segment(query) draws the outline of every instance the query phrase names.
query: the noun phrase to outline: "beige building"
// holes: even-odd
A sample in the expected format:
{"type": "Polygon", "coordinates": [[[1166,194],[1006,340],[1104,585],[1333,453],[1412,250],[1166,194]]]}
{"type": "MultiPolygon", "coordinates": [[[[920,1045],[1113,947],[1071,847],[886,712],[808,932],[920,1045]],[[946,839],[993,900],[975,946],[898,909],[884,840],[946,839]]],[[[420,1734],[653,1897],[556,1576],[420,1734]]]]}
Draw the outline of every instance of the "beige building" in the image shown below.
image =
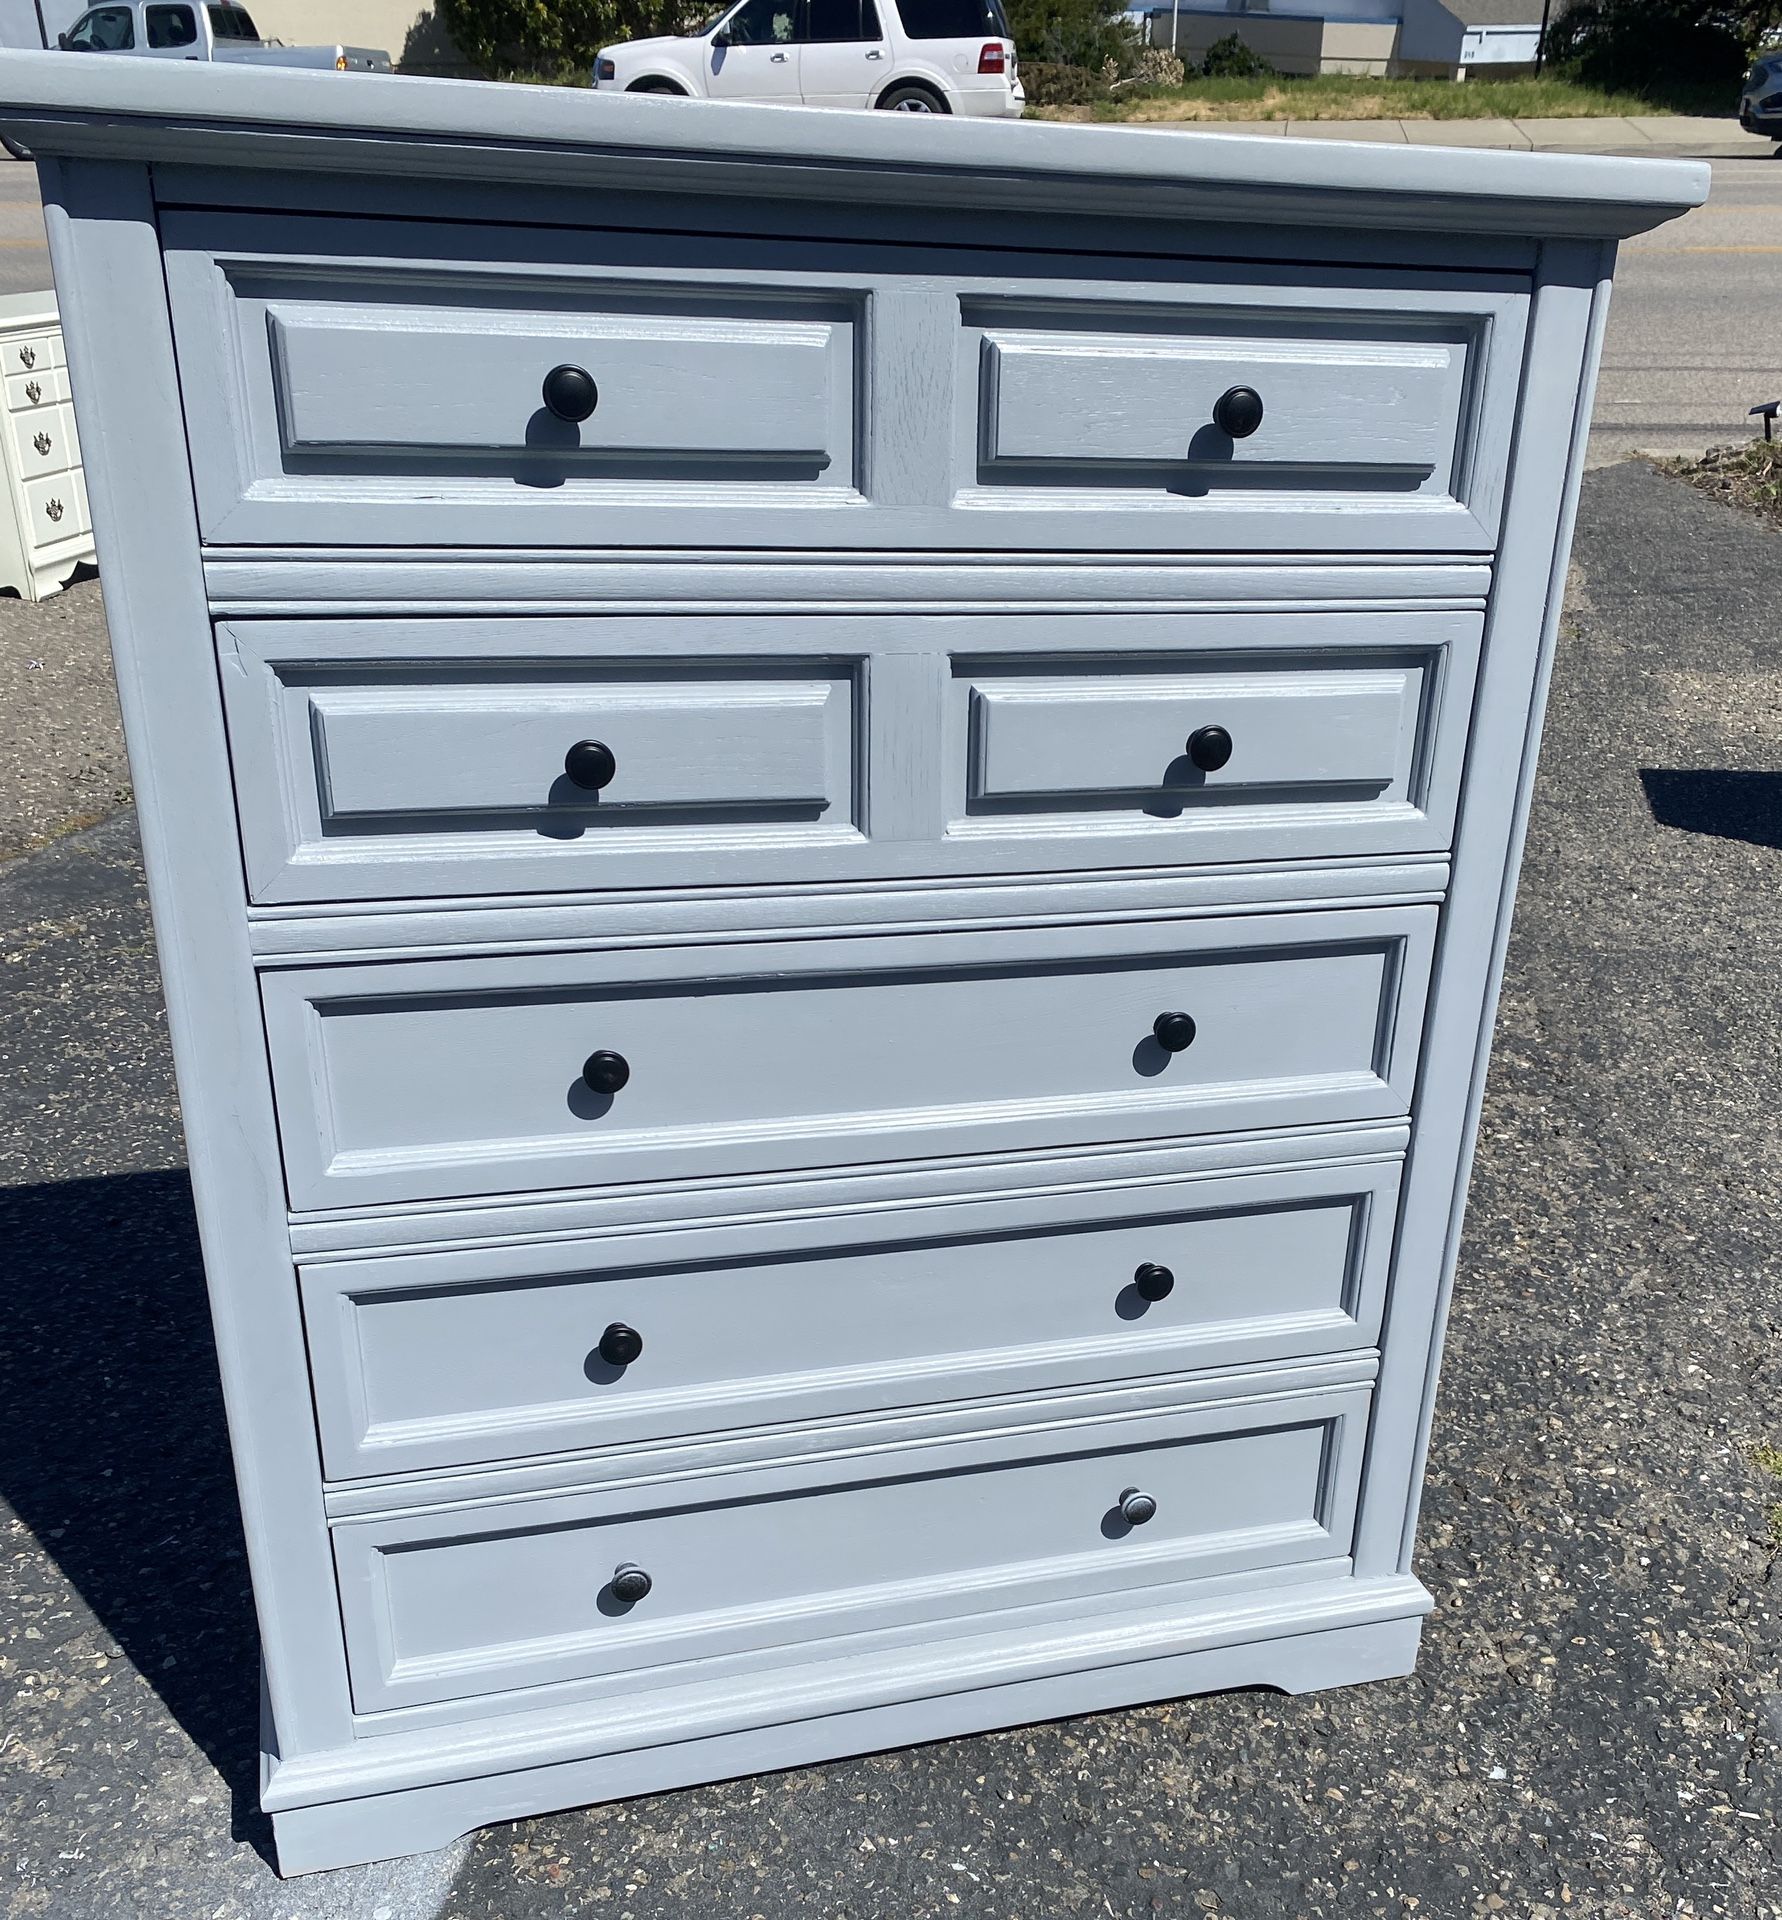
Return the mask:
{"type": "Polygon", "coordinates": [[[436,21],[433,5],[411,0],[244,0],[263,35],[293,44],[338,43],[387,49],[398,67],[410,72],[463,75],[471,71],[436,21]]]}
{"type": "Polygon", "coordinates": [[[1223,5],[1199,0],[1174,7],[1149,7],[1147,37],[1152,45],[1175,48],[1190,65],[1199,61],[1214,42],[1234,34],[1281,74],[1344,73],[1464,79],[1470,71],[1526,71],[1534,61],[1540,34],[1541,0],[1334,0],[1324,7],[1315,0],[1228,0],[1223,5]]]}

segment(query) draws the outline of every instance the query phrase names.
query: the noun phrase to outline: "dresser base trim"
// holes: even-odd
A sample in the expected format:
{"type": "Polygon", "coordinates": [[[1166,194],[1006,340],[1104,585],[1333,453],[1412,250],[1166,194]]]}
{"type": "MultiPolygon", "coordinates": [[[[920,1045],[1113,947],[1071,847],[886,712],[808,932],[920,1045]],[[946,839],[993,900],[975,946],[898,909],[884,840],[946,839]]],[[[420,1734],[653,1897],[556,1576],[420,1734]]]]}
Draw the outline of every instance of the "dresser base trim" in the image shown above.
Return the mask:
{"type": "Polygon", "coordinates": [[[1294,1694],[1409,1675],[1415,1665],[1423,1621],[1413,1614],[1244,1644],[1220,1646],[755,1728],[636,1751],[281,1810],[272,1815],[279,1870],[284,1877],[439,1849],[487,1824],[879,1751],[1238,1687],[1263,1687],[1294,1694]]]}
{"type": "Polygon", "coordinates": [[[352,1747],[264,1763],[263,1803],[273,1817],[281,1873],[288,1875],[434,1849],[481,1825],[752,1773],[1233,1687],[1267,1687],[1294,1693],[1405,1675],[1412,1670],[1430,1597],[1415,1578],[1309,1585],[1187,1614],[1177,1606],[1098,1614],[1082,1625],[960,1639],[875,1662],[827,1662],[771,1676],[771,1689],[752,1684],[727,1700],[666,1695],[577,1713],[518,1717],[462,1728],[453,1740],[370,1737],[352,1747]],[[553,1751],[576,1757],[527,1766],[553,1751]]]}

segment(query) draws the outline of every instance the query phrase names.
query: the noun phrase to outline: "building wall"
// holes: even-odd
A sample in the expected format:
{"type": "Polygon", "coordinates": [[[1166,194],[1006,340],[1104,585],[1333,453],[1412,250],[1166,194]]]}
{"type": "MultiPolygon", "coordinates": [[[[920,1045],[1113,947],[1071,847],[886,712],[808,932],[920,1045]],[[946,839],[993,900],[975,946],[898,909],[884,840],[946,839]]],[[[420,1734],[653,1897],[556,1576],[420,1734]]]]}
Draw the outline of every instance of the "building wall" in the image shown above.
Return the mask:
{"type": "MultiPolygon", "coordinates": [[[[1234,33],[1279,73],[1293,75],[1339,72],[1380,75],[1393,71],[1398,25],[1395,19],[1323,19],[1319,17],[1215,11],[1184,6],[1174,18],[1175,48],[1190,63],[1200,60],[1213,43],[1234,33]]],[[[1168,9],[1151,13],[1151,44],[1170,47],[1173,17],[1168,9]]]]}
{"type": "Polygon", "coordinates": [[[293,44],[337,43],[385,49],[403,71],[458,75],[472,71],[435,21],[433,6],[421,0],[244,0],[263,35],[293,44]]]}
{"type": "Polygon", "coordinates": [[[1322,71],[1385,76],[1392,68],[1398,31],[1396,22],[1326,20],[1323,39],[1322,71]]]}

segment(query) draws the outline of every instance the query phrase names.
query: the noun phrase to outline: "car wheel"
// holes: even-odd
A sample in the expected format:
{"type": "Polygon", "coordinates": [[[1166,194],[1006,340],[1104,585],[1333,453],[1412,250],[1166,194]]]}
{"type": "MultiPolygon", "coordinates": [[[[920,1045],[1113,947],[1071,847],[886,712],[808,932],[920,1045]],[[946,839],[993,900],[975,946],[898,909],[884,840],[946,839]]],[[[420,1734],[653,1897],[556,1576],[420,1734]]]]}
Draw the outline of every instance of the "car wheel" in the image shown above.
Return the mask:
{"type": "Polygon", "coordinates": [[[626,91],[670,97],[687,97],[684,89],[670,81],[658,79],[647,79],[634,84],[626,91]]]}
{"type": "Polygon", "coordinates": [[[878,109],[911,113],[945,114],[950,111],[942,97],[926,87],[914,84],[892,86],[877,102],[878,109]]]}

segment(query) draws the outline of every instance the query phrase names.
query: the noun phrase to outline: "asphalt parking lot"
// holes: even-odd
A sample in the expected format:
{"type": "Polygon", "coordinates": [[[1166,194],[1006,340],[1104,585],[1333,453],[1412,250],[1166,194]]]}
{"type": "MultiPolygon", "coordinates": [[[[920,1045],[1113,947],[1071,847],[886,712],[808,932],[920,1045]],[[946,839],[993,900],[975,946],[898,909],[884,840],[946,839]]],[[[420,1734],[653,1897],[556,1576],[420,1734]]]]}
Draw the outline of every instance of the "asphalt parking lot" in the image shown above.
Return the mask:
{"type": "MultiPolygon", "coordinates": [[[[282,1884],[268,1870],[255,1802],[254,1644],[139,872],[127,810],[0,866],[0,954],[9,1014],[0,1103],[0,1690],[0,1914],[46,1919],[509,1920],[623,1912],[653,1920],[1222,1915],[1258,1920],[1495,1915],[1653,1920],[1782,1916],[1782,1612],[1775,1574],[1782,1485],[1753,1455],[1782,1439],[1782,1018],[1782,649],[1774,598],[1782,535],[1633,462],[1589,475],[1424,1511],[1419,1570],[1438,1600],[1414,1678],[1302,1699],[1245,1691],[745,1780],[489,1830],[432,1857],[282,1884]]],[[[0,602],[9,752],[0,762],[0,830],[23,844],[93,812],[95,771],[66,742],[116,740],[98,652],[99,592],[87,584],[63,598],[59,683],[43,678],[44,611],[0,602]],[[44,742],[68,772],[63,815],[45,783],[18,779],[44,742]]]]}

